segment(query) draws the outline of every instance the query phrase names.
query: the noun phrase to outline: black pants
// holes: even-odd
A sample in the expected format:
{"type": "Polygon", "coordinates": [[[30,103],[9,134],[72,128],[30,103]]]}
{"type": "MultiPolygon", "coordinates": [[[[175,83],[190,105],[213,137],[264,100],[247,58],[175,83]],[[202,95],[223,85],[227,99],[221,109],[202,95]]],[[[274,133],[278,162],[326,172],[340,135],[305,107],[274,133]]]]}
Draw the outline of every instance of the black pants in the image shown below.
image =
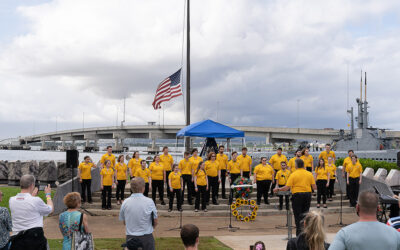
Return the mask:
{"type": "Polygon", "coordinates": [[[206,199],[207,195],[206,186],[201,186],[199,185],[197,186],[198,190],[196,193],[195,208],[195,209],[199,209],[200,205],[200,198],[201,200],[201,208],[202,210],[206,209],[206,199]]]}
{"type": "Polygon", "coordinates": [[[301,232],[303,227],[303,223],[300,222],[305,218],[305,214],[309,212],[311,201],[311,193],[306,192],[308,193],[297,193],[293,194],[292,199],[292,207],[295,220],[296,228],[296,236],[298,236],[301,232]]]}
{"type": "Polygon", "coordinates": [[[321,195],[322,197],[323,204],[326,204],[326,196],[327,190],[326,183],[327,185],[327,180],[318,180],[316,181],[317,189],[317,204],[320,204],[321,202],[321,195]]]}
{"type": "Polygon", "coordinates": [[[334,194],[335,179],[330,179],[328,190],[328,198],[332,198],[334,194]]]}
{"type": "Polygon", "coordinates": [[[158,190],[160,201],[163,201],[164,195],[164,181],[162,180],[152,180],[152,198],[155,203],[156,197],[156,191],[158,190]]]}
{"type": "Polygon", "coordinates": [[[349,194],[350,204],[351,206],[355,206],[357,203],[358,196],[359,190],[359,178],[353,178],[349,177],[349,194]]]}
{"type": "Polygon", "coordinates": [[[260,203],[261,201],[261,197],[263,196],[264,198],[264,202],[267,203],[268,201],[268,194],[271,183],[271,180],[263,180],[261,181],[256,181],[257,187],[257,203],[260,203]]]}
{"type": "MultiPolygon", "coordinates": [[[[285,197],[285,202],[286,210],[289,210],[289,197],[288,195],[284,195],[285,197]]],[[[282,209],[283,207],[283,195],[278,195],[279,199],[279,208],[282,209]]],[[[282,187],[286,185],[284,185],[279,185],[279,187],[282,187]]]]}
{"type": "Polygon", "coordinates": [[[168,199],[170,196],[170,190],[168,178],[170,173],[172,172],[170,171],[166,171],[166,177],[167,191],[167,195],[168,199]]]}
{"type": "Polygon", "coordinates": [[[88,202],[92,202],[91,187],[91,179],[83,179],[81,185],[81,191],[82,201],[85,202],[86,202],[86,192],[87,194],[88,202]]]}
{"type": "MultiPolygon", "coordinates": [[[[349,200],[350,195],[349,197],[350,192],[349,191],[349,186],[351,185],[347,184],[347,181],[346,182],[346,198],[348,198],[349,200]]],[[[346,171],[344,175],[345,180],[347,180],[347,177],[348,173],[346,171]]]]}
{"type": "Polygon", "coordinates": [[[143,193],[144,196],[147,197],[148,197],[149,187],[149,183],[145,183],[145,189],[143,193]]]}
{"type": "Polygon", "coordinates": [[[218,176],[215,177],[207,176],[209,185],[209,188],[207,194],[207,203],[209,203],[210,199],[210,192],[212,195],[212,203],[215,204],[217,203],[217,196],[218,180],[218,176]]]}
{"type": "Polygon", "coordinates": [[[243,171],[243,177],[250,178],[250,171],[243,171]]]}
{"type": "Polygon", "coordinates": [[[145,250],[155,250],[155,241],[153,235],[154,234],[145,234],[147,235],[139,236],[134,236],[128,235],[126,236],[126,240],[128,241],[133,238],[137,239],[138,240],[142,243],[143,247],[142,249],[145,250]]]}
{"type": "Polygon", "coordinates": [[[225,186],[226,180],[226,169],[222,170],[221,171],[221,195],[223,199],[226,199],[226,190],[225,186]]]}
{"type": "Polygon", "coordinates": [[[102,208],[111,208],[111,198],[112,186],[103,186],[102,195],[102,208]]]}
{"type": "Polygon", "coordinates": [[[180,210],[181,210],[182,194],[181,196],[182,192],[181,189],[173,189],[173,192],[170,192],[169,203],[169,209],[171,209],[172,211],[173,206],[173,202],[175,194],[176,194],[177,202],[177,209],[180,210]]]}
{"type": "Polygon", "coordinates": [[[230,175],[231,175],[230,179],[231,177],[231,186],[233,184],[236,179],[240,177],[240,173],[236,174],[231,173],[230,175]]]}
{"type": "Polygon", "coordinates": [[[185,190],[185,186],[187,186],[187,198],[189,203],[191,204],[192,202],[192,192],[193,194],[192,185],[192,175],[190,175],[184,174],[186,175],[182,175],[183,183],[182,199],[182,203],[183,203],[185,190]]]}
{"type": "Polygon", "coordinates": [[[117,180],[118,184],[117,183],[116,195],[116,199],[119,200],[124,200],[125,197],[124,194],[126,182],[126,180],[117,180]]]}
{"type": "Polygon", "coordinates": [[[39,227],[35,228],[33,228],[26,230],[23,234],[22,232],[17,235],[12,237],[12,243],[10,249],[15,250],[47,250],[47,239],[45,238],[43,228],[39,227]]]}

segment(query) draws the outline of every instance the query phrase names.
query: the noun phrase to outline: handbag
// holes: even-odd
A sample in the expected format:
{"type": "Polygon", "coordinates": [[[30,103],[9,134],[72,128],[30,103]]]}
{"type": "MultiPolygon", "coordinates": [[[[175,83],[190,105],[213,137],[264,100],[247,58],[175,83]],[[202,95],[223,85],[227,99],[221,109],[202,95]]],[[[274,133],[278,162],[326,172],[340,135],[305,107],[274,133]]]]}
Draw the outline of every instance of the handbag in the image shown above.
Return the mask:
{"type": "Polygon", "coordinates": [[[91,233],[87,233],[83,231],[82,230],[83,212],[81,215],[79,226],[79,230],[73,232],[73,235],[71,243],[71,249],[74,250],[94,250],[94,243],[93,238],[91,233]]]}

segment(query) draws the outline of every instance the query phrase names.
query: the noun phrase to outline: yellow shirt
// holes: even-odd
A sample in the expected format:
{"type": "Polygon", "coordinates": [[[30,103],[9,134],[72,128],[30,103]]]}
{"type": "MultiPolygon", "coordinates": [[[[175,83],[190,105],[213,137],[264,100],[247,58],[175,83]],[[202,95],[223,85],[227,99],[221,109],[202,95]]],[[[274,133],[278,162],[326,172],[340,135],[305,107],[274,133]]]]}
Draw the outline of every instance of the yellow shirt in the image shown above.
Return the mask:
{"type": "Polygon", "coordinates": [[[115,155],[111,154],[112,155],[108,155],[108,153],[105,153],[101,158],[100,160],[101,164],[104,164],[106,161],[107,160],[111,161],[111,166],[109,167],[114,168],[115,164],[115,155]]]}
{"type": "Polygon", "coordinates": [[[264,165],[260,164],[255,167],[254,172],[256,175],[256,179],[257,181],[268,180],[272,180],[274,172],[273,168],[269,165],[264,165]]]}
{"type": "Polygon", "coordinates": [[[332,164],[333,165],[328,166],[330,165],[326,165],[326,167],[328,170],[330,174],[330,179],[336,179],[336,165],[332,164]]]}
{"type": "Polygon", "coordinates": [[[148,183],[149,181],[150,174],[150,170],[147,168],[144,169],[140,168],[138,169],[137,169],[134,175],[136,177],[140,177],[144,179],[145,183],[148,183]]]}
{"type": "Polygon", "coordinates": [[[142,159],[141,158],[137,159],[135,158],[131,158],[133,159],[130,159],[128,163],[128,167],[131,169],[131,173],[132,173],[134,177],[136,172],[140,167],[141,169],[141,163],[142,159]]]}
{"type": "Polygon", "coordinates": [[[214,177],[218,176],[219,165],[220,164],[216,161],[213,162],[209,160],[205,162],[205,168],[207,175],[207,176],[214,177]]]}
{"type": "Polygon", "coordinates": [[[162,163],[156,164],[156,162],[152,162],[149,167],[149,169],[151,172],[151,176],[152,180],[164,180],[164,167],[162,163]]]}
{"type": "Polygon", "coordinates": [[[308,156],[303,155],[303,156],[300,157],[300,159],[302,159],[304,163],[304,167],[307,168],[307,167],[311,168],[313,163],[313,156],[309,154],[308,156]]]}
{"type": "Polygon", "coordinates": [[[78,166],[78,170],[79,169],[81,174],[81,178],[86,180],[87,179],[91,179],[91,168],[95,166],[94,165],[93,163],[89,163],[83,162],[78,166]]]}
{"type": "MultiPolygon", "coordinates": [[[[343,162],[343,165],[344,171],[348,172],[346,170],[347,166],[352,164],[352,161],[350,157],[346,157],[343,162]]],[[[359,163],[359,159],[357,159],[357,163],[359,163]]]]}
{"type": "Polygon", "coordinates": [[[347,166],[346,170],[349,174],[349,177],[352,178],[356,178],[360,177],[361,173],[362,175],[363,169],[361,164],[357,162],[355,165],[352,162],[351,164],[347,166]]]}
{"type": "Polygon", "coordinates": [[[195,159],[193,156],[188,159],[192,162],[192,169],[195,171],[197,171],[198,166],[200,162],[203,162],[203,159],[202,158],[198,156],[195,159]]]}
{"type": "Polygon", "coordinates": [[[173,158],[170,154],[166,155],[162,154],[161,156],[160,154],[160,163],[162,163],[164,167],[164,170],[167,171],[171,171],[173,162],[173,158]]]}
{"type": "Polygon", "coordinates": [[[196,180],[196,184],[199,186],[206,186],[207,184],[206,175],[205,171],[204,171],[200,169],[197,173],[195,173],[197,179],[196,180]]]}
{"type": "Polygon", "coordinates": [[[117,180],[127,180],[127,174],[126,176],[127,169],[127,165],[125,163],[121,164],[122,163],[117,163],[115,169],[116,167],[117,175],[117,180]]]}
{"type": "Polygon", "coordinates": [[[332,157],[335,161],[336,157],[334,151],[331,150],[331,152],[330,150],[328,154],[326,151],[321,152],[318,158],[319,159],[321,159],[322,158],[325,162],[326,165],[328,162],[328,157],[332,157]]]}
{"type": "Polygon", "coordinates": [[[180,172],[176,173],[175,172],[171,172],[169,175],[168,179],[171,180],[171,187],[174,189],[181,189],[181,174],[180,172]]]}
{"type": "Polygon", "coordinates": [[[278,171],[275,177],[276,181],[277,179],[278,185],[286,185],[288,179],[291,173],[290,172],[288,169],[282,170],[284,169],[282,169],[278,171]]]}
{"type": "Polygon", "coordinates": [[[315,181],[312,173],[308,171],[303,168],[301,168],[296,171],[290,175],[286,185],[287,186],[291,187],[291,190],[292,194],[293,194],[301,192],[311,192],[311,185],[316,183],[315,182],[315,181]]]}
{"type": "Polygon", "coordinates": [[[292,173],[296,171],[295,161],[297,158],[298,157],[294,157],[290,159],[288,165],[289,168],[292,173]]]}
{"type": "Polygon", "coordinates": [[[181,171],[182,175],[192,175],[192,162],[189,160],[182,159],[179,163],[179,167],[181,171]]]}
{"type": "Polygon", "coordinates": [[[244,158],[243,155],[239,155],[237,158],[237,160],[241,162],[241,166],[243,171],[245,172],[249,172],[251,169],[252,162],[252,158],[248,155],[247,154],[244,158]]]}
{"type": "Polygon", "coordinates": [[[222,170],[226,170],[227,168],[228,160],[228,156],[224,154],[221,155],[219,152],[216,156],[216,161],[218,161],[220,169],[222,170]]]}
{"type": "Polygon", "coordinates": [[[108,168],[103,168],[101,171],[100,175],[103,177],[103,186],[112,186],[113,182],[114,170],[112,168],[106,169],[108,168]]]}
{"type": "Polygon", "coordinates": [[[285,161],[287,165],[288,163],[288,161],[286,156],[282,154],[279,156],[278,154],[274,154],[276,155],[273,155],[270,159],[269,163],[273,166],[274,170],[279,171],[277,170],[281,170],[281,162],[284,161],[285,161]]]}
{"type": "Polygon", "coordinates": [[[317,167],[315,168],[315,172],[317,175],[317,180],[327,180],[328,178],[329,169],[327,167],[323,168],[325,167],[317,167]]]}
{"type": "Polygon", "coordinates": [[[238,160],[234,161],[232,160],[228,162],[228,172],[229,170],[231,174],[240,174],[241,166],[241,162],[238,160]]]}

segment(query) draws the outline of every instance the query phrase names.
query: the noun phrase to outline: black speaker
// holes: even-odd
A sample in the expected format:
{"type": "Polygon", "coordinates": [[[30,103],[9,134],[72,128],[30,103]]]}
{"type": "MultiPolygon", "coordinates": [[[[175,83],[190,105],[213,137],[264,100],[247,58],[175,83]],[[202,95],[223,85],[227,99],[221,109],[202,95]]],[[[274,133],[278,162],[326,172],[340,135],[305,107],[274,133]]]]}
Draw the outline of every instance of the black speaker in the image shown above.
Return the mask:
{"type": "Polygon", "coordinates": [[[67,150],[66,153],[66,160],[67,168],[77,168],[79,164],[79,154],[78,150],[67,150]]]}

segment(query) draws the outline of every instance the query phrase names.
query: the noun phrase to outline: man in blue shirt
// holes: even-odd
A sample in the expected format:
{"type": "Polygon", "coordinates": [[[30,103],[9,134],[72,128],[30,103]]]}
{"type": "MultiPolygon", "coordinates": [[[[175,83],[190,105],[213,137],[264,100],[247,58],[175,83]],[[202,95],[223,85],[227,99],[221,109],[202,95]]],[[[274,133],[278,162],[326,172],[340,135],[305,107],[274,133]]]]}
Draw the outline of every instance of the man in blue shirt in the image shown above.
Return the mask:
{"type": "Polygon", "coordinates": [[[153,230],[158,223],[158,219],[156,207],[152,199],[145,197],[143,194],[145,187],[145,183],[142,177],[138,177],[131,180],[131,187],[132,195],[124,201],[121,207],[120,212],[119,219],[124,222],[126,229],[126,241],[133,240],[139,241],[143,244],[143,249],[155,250],[155,243],[153,235],[153,230]]]}
{"type": "Polygon", "coordinates": [[[359,221],[341,229],[337,234],[334,240],[328,250],[376,250],[380,249],[391,250],[400,250],[400,234],[395,229],[377,221],[376,213],[377,213],[379,197],[372,191],[363,191],[359,196],[356,208],[357,213],[360,218],[359,221]]]}

